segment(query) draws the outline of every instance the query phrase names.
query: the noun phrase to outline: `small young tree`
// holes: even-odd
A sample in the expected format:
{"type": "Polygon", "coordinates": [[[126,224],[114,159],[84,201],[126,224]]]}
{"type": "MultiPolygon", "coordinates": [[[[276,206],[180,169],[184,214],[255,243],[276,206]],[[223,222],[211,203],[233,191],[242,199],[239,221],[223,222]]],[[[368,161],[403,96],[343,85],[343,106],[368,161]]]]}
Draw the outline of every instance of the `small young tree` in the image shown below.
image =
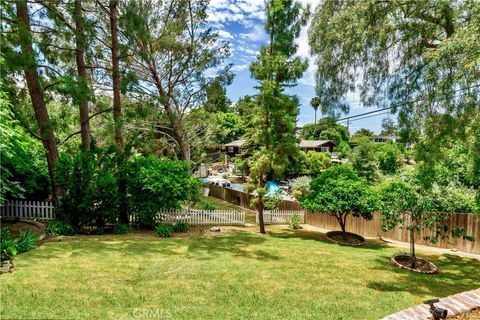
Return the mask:
{"type": "Polygon", "coordinates": [[[424,239],[436,244],[439,238],[447,238],[450,234],[453,238],[463,236],[464,239],[473,240],[472,236],[467,236],[465,228],[454,227],[450,226],[448,214],[444,212],[443,208],[437,205],[433,195],[427,195],[402,181],[394,181],[382,188],[381,193],[383,220],[382,227],[384,231],[388,231],[399,225],[410,232],[410,256],[412,269],[416,269],[415,239],[415,235],[426,229],[433,231],[433,235],[424,237],[424,239]]]}
{"type": "Polygon", "coordinates": [[[317,212],[327,214],[337,219],[345,239],[346,237],[346,221],[348,216],[361,217],[370,221],[373,217],[373,212],[379,208],[379,202],[375,193],[364,178],[359,177],[357,173],[348,165],[337,165],[326,170],[310,182],[310,192],[300,200],[302,207],[313,212],[317,212]]]}
{"type": "Polygon", "coordinates": [[[368,182],[372,182],[378,179],[378,167],[377,158],[375,152],[375,145],[367,138],[361,138],[359,141],[359,145],[353,149],[351,157],[352,166],[357,172],[361,177],[365,177],[368,182]]]}
{"type": "Polygon", "coordinates": [[[378,147],[378,160],[379,168],[385,173],[389,173],[393,174],[402,166],[404,158],[399,146],[392,142],[388,142],[378,147]]]}

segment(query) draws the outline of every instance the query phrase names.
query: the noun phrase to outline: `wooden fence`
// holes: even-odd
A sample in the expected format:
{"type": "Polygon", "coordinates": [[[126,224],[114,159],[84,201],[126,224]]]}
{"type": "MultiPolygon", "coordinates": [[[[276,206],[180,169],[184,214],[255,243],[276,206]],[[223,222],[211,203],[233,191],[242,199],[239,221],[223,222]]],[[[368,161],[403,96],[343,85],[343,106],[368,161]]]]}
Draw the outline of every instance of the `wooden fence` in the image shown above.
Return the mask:
{"type": "Polygon", "coordinates": [[[0,215],[2,219],[28,219],[45,220],[54,219],[54,207],[53,202],[45,201],[37,201],[15,200],[10,200],[0,207],[0,215]]]}
{"type": "MultiPolygon", "coordinates": [[[[246,208],[252,209],[251,204],[250,206],[252,195],[237,190],[226,188],[212,184],[208,184],[209,191],[209,196],[217,198],[239,206],[246,208]]],[[[300,206],[298,202],[286,200],[282,200],[278,210],[303,210],[300,206]]]]}
{"type": "MultiPolygon", "coordinates": [[[[302,223],[304,223],[304,211],[298,210],[264,210],[263,214],[264,218],[264,224],[288,224],[290,220],[295,214],[299,215],[302,223]]],[[[257,211],[256,213],[256,222],[258,225],[259,221],[259,215],[257,211]]]]}
{"type": "MultiPolygon", "coordinates": [[[[457,249],[465,252],[480,254],[480,218],[472,214],[451,214],[449,224],[452,226],[465,228],[467,234],[475,237],[476,241],[469,241],[462,238],[454,238],[450,237],[446,239],[439,239],[437,244],[432,244],[423,237],[433,235],[433,231],[425,230],[416,235],[416,244],[426,245],[435,247],[457,249]]],[[[409,241],[409,231],[398,226],[388,232],[383,232],[381,227],[382,223],[381,213],[378,212],[374,214],[373,219],[369,221],[351,216],[347,217],[346,230],[367,237],[382,237],[405,242],[409,241]]],[[[326,214],[305,212],[305,223],[322,228],[330,230],[340,230],[339,224],[335,218],[326,214]]]]}
{"type": "Polygon", "coordinates": [[[161,210],[157,216],[157,223],[172,224],[181,221],[186,222],[192,225],[245,225],[245,211],[227,210],[205,210],[187,209],[171,210],[165,209],[167,210],[161,210]]]}

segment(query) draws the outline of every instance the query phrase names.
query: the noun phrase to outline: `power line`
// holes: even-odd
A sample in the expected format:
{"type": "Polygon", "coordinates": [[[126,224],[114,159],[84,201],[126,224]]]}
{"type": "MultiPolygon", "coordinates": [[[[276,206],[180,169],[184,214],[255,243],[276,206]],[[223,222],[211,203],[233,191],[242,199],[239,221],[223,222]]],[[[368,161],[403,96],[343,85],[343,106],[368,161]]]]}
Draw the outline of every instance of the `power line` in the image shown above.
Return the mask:
{"type": "MultiPolygon", "coordinates": [[[[353,119],[355,120],[351,120],[351,121],[355,121],[370,118],[368,117],[362,117],[362,116],[369,115],[380,112],[384,111],[389,110],[395,107],[399,107],[412,103],[417,103],[426,100],[426,98],[421,98],[416,100],[403,102],[404,103],[399,103],[392,106],[360,114],[346,117],[339,119],[335,120],[331,120],[337,123],[338,123],[342,121],[353,119]],[[359,118],[357,117],[361,117],[363,118],[356,119],[354,118],[359,118]]],[[[480,83],[476,85],[451,91],[450,93],[455,93],[475,88],[480,87],[480,83]]],[[[390,112],[388,112],[376,115],[369,116],[372,117],[380,115],[387,114],[390,112]]],[[[302,130],[302,127],[297,128],[302,130]]],[[[445,95],[443,98],[446,99],[445,95]]],[[[466,94],[468,93],[463,93],[466,94]]]]}

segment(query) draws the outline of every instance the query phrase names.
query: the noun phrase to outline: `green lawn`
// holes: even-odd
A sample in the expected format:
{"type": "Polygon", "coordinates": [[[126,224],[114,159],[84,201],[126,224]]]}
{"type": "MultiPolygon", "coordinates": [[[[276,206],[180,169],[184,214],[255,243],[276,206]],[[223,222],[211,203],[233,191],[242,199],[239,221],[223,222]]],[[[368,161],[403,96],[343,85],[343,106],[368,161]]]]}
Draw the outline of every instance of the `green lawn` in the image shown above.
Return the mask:
{"type": "Polygon", "coordinates": [[[389,263],[390,256],[400,251],[374,243],[364,247],[344,247],[325,242],[320,234],[305,232],[292,233],[273,226],[269,235],[265,236],[249,232],[235,232],[214,236],[196,236],[166,239],[141,234],[92,236],[78,236],[46,243],[39,248],[15,257],[16,272],[0,276],[1,294],[0,318],[99,319],[133,319],[138,318],[185,319],[376,319],[420,302],[425,298],[441,297],[478,287],[480,283],[480,261],[462,258],[452,255],[428,256],[429,260],[437,264],[442,272],[437,275],[420,275],[393,268],[389,263]]]}

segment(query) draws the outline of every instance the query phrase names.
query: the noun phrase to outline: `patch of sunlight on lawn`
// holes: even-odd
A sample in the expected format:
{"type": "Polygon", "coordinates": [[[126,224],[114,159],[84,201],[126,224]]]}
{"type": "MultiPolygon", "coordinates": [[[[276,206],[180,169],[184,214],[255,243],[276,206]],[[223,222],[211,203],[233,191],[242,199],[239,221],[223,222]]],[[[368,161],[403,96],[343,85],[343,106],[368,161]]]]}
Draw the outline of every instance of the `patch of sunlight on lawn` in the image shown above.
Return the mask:
{"type": "Polygon", "coordinates": [[[173,319],[338,319],[376,319],[419,303],[428,298],[442,297],[477,287],[480,282],[480,261],[449,255],[438,256],[422,255],[439,266],[441,272],[437,275],[421,275],[393,268],[388,260],[399,249],[387,248],[375,242],[363,247],[344,247],[329,243],[319,234],[307,231],[289,232],[273,226],[269,235],[238,232],[215,236],[198,236],[166,239],[136,234],[68,237],[61,241],[47,242],[39,248],[15,257],[16,272],[0,276],[1,294],[1,318],[134,319],[141,313],[173,319]]]}

